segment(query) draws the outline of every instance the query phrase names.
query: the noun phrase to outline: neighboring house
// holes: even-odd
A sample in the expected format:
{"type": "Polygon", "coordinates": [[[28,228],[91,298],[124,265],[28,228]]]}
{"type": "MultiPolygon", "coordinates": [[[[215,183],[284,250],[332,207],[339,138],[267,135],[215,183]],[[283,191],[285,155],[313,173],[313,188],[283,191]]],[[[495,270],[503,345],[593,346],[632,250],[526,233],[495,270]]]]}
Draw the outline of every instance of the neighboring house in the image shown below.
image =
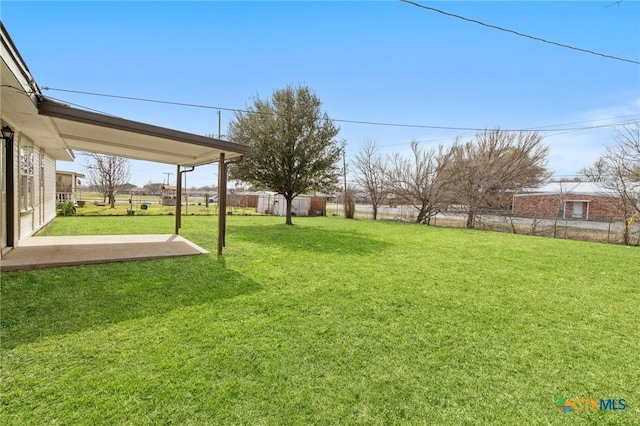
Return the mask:
{"type": "Polygon", "coordinates": [[[177,186],[163,184],[162,189],[161,195],[162,205],[167,206],[175,206],[176,202],[177,186]]]}
{"type": "Polygon", "coordinates": [[[56,171],[56,202],[59,203],[69,201],[75,203],[77,199],[76,195],[78,187],[80,184],[80,179],[85,177],[85,175],[79,173],[67,171],[56,171]]]}
{"type": "Polygon", "coordinates": [[[136,186],[136,185],[128,183],[125,183],[119,187],[119,192],[124,193],[136,192],[140,192],[142,190],[136,186]]]}
{"type": "Polygon", "coordinates": [[[538,188],[528,190],[513,196],[513,204],[512,209],[514,216],[545,218],[554,218],[558,217],[564,219],[601,221],[618,220],[624,220],[624,215],[620,207],[621,201],[618,195],[608,190],[598,183],[590,182],[553,182],[538,188]]]}
{"type": "MultiPolygon", "coordinates": [[[[80,109],[54,101],[43,95],[1,21],[0,23],[0,126],[2,130],[0,152],[0,258],[7,251],[18,246],[52,221],[56,215],[56,161],[74,161],[73,150],[91,152],[174,165],[180,179],[183,168],[238,160],[251,151],[249,147],[221,140],[80,109]]],[[[222,253],[224,232],[218,236],[218,254],[222,253]]],[[[221,187],[226,188],[226,174],[221,174],[219,178],[221,187]]],[[[180,209],[176,213],[176,234],[180,226],[180,209]]],[[[218,226],[224,231],[225,219],[221,215],[218,226]]]]}

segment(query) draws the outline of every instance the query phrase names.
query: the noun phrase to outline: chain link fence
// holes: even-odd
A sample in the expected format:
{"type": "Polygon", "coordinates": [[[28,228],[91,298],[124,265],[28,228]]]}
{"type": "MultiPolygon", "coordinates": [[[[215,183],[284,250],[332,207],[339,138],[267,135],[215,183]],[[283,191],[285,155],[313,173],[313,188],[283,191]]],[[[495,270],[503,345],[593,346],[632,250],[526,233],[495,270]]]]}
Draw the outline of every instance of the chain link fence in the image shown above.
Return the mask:
{"type": "MultiPolygon", "coordinates": [[[[618,244],[624,244],[624,222],[611,217],[608,221],[577,220],[560,217],[514,217],[506,210],[481,211],[475,216],[474,229],[486,230],[556,238],[618,244]]],[[[378,208],[378,219],[408,222],[415,222],[418,212],[415,207],[406,205],[393,206],[385,205],[378,208]]],[[[459,209],[439,213],[430,219],[430,226],[466,228],[467,215],[465,211],[459,209]]],[[[636,222],[629,225],[629,241],[631,245],[640,246],[640,223],[636,222]]],[[[363,204],[356,204],[356,218],[371,219],[373,215],[373,209],[371,205],[363,204]]],[[[343,216],[342,204],[334,203],[327,206],[328,214],[333,215],[343,216]]]]}

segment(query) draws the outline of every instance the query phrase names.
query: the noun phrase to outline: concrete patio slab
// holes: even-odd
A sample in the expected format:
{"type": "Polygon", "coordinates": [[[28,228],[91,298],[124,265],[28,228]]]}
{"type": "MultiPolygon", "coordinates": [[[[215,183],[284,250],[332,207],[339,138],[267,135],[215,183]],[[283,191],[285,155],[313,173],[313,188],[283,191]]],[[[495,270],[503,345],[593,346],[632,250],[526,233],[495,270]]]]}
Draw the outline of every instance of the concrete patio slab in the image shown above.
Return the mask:
{"type": "Polygon", "coordinates": [[[153,235],[125,235],[91,236],[39,237],[32,237],[3,256],[0,262],[0,270],[5,271],[25,270],[66,266],[104,263],[204,254],[209,252],[180,236],[173,234],[155,234],[153,235]]]}

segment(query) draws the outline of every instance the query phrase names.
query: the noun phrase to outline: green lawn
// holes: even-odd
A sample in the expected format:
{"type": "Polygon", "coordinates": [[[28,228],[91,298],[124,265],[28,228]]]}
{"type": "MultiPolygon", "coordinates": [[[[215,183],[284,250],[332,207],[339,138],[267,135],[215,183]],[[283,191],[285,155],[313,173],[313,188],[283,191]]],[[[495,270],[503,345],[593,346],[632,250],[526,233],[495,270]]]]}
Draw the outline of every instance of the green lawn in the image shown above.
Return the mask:
{"type": "MultiPolygon", "coordinates": [[[[228,220],[227,251],[222,259],[213,255],[2,274],[1,328],[2,333],[1,424],[273,424],[470,424],[640,424],[640,252],[639,248],[398,223],[334,218],[296,218],[294,227],[283,226],[284,218],[231,216],[228,220]],[[626,399],[626,411],[559,412],[554,406],[557,398],[626,399]]],[[[172,232],[172,216],[136,217],[58,217],[46,233],[50,235],[66,234],[172,232]]],[[[182,235],[215,253],[216,217],[184,217],[182,235]]]]}

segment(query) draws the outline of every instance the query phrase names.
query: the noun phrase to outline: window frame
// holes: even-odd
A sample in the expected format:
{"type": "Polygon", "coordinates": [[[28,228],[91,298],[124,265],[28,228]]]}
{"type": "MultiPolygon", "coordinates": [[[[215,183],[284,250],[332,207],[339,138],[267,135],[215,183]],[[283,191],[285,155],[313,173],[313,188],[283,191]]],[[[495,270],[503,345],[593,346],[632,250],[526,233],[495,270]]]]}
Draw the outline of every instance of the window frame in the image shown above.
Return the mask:
{"type": "Polygon", "coordinates": [[[19,202],[21,214],[33,211],[34,207],[34,194],[35,158],[34,145],[33,141],[23,136],[21,136],[19,147],[19,202]]]}

